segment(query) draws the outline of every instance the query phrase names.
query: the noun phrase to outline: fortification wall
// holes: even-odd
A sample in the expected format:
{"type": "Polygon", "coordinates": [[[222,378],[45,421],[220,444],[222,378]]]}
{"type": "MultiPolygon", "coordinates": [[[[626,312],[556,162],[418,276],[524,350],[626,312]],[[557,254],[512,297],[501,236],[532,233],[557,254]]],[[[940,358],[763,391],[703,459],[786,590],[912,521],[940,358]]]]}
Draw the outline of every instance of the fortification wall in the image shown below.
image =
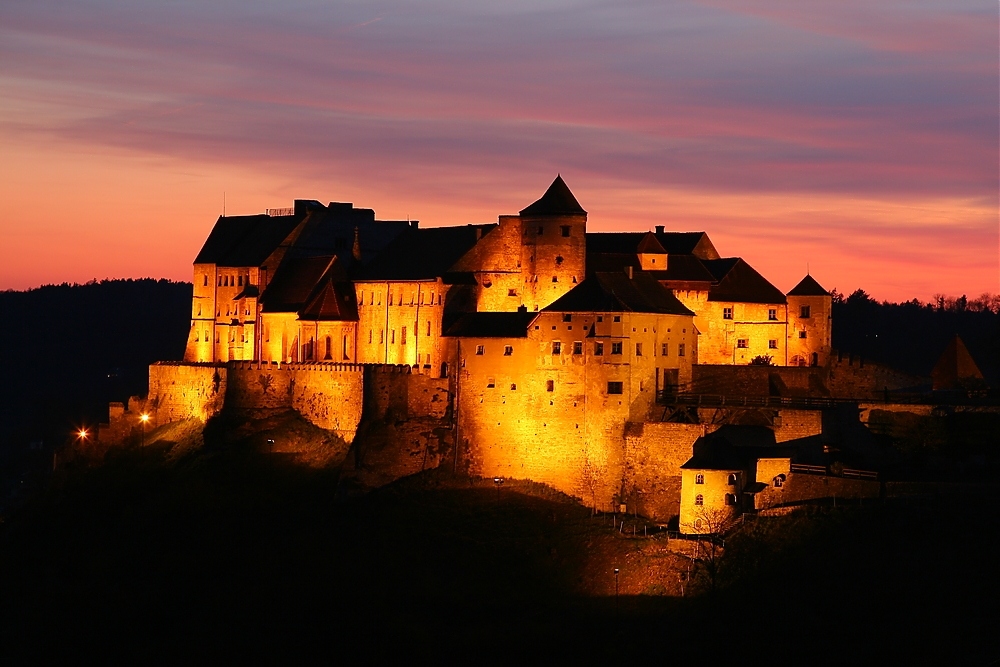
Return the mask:
{"type": "Polygon", "coordinates": [[[776,442],[782,442],[815,435],[822,433],[822,410],[805,410],[783,409],[779,411],[779,418],[776,422],[774,430],[776,442]]]}
{"type": "Polygon", "coordinates": [[[931,386],[931,379],[911,375],[901,372],[884,365],[868,361],[856,356],[836,354],[832,356],[828,369],[826,383],[833,396],[876,400],[885,400],[885,390],[892,391],[931,386]]]}
{"type": "Polygon", "coordinates": [[[737,396],[785,396],[806,395],[811,392],[823,392],[821,369],[805,367],[794,367],[697,364],[693,368],[691,393],[715,394],[737,396]]]}
{"type": "Polygon", "coordinates": [[[879,481],[797,473],[792,472],[787,475],[787,479],[781,487],[777,488],[770,486],[761,493],[757,499],[758,507],[765,508],[783,504],[796,503],[812,500],[831,498],[852,499],[879,498],[881,485],[879,481]]]}
{"type": "Polygon", "coordinates": [[[222,409],[228,382],[228,369],[222,365],[203,363],[159,362],[149,367],[149,388],[147,404],[151,418],[151,425],[156,426],[191,418],[197,418],[204,421],[222,409]]]}
{"type": "Polygon", "coordinates": [[[657,521],[666,522],[680,513],[681,483],[681,473],[680,466],[693,456],[693,443],[706,432],[706,425],[658,422],[628,423],[625,433],[623,477],[625,493],[624,499],[630,511],[634,508],[640,513],[657,521]]]}

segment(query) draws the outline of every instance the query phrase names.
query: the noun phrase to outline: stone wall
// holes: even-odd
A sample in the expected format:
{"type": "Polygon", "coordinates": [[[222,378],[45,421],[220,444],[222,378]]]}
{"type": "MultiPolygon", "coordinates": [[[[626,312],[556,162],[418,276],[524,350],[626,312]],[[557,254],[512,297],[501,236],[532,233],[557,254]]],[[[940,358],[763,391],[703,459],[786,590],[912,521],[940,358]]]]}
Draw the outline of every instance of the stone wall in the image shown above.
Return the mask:
{"type": "Polygon", "coordinates": [[[158,362],[149,367],[149,381],[148,402],[151,426],[156,426],[191,418],[196,418],[204,421],[222,409],[224,398],[227,392],[228,370],[225,365],[205,363],[158,362]]]}
{"type": "Polygon", "coordinates": [[[681,492],[681,465],[691,458],[695,441],[706,433],[706,425],[657,422],[629,423],[625,431],[625,443],[623,479],[624,498],[630,512],[634,507],[640,513],[656,521],[665,523],[679,515],[681,492]]]}

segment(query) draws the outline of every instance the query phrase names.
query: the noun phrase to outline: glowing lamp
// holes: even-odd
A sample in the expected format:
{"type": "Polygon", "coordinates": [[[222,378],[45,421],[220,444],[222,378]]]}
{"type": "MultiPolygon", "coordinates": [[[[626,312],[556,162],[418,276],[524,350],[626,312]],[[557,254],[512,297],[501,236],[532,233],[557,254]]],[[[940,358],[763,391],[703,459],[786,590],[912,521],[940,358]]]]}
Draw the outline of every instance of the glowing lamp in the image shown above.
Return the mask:
{"type": "Polygon", "coordinates": [[[86,439],[88,435],[88,431],[85,429],[80,429],[78,432],[78,437],[82,439],[86,439]]]}
{"type": "Polygon", "coordinates": [[[143,413],[140,417],[141,421],[144,423],[148,422],[151,416],[147,413],[143,413]]]}

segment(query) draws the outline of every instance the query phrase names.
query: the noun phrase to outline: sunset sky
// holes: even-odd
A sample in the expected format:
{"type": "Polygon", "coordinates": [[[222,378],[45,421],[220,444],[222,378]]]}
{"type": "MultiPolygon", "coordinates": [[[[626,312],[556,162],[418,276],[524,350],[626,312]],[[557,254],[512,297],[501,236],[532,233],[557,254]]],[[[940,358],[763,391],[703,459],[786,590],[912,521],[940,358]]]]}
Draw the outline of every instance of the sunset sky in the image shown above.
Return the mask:
{"type": "Polygon", "coordinates": [[[336,2],[5,0],[0,9],[0,290],[121,276],[191,280],[191,262],[224,206],[229,214],[255,213],[302,198],[354,202],[385,218],[413,218],[431,226],[493,221],[534,201],[560,172],[588,213],[590,230],[706,230],[723,256],[742,256],[785,292],[809,270],[826,287],[849,293],[860,286],[876,298],[894,300],[1000,291],[998,17],[997,0],[707,0],[502,2],[410,1],[336,2]]]}

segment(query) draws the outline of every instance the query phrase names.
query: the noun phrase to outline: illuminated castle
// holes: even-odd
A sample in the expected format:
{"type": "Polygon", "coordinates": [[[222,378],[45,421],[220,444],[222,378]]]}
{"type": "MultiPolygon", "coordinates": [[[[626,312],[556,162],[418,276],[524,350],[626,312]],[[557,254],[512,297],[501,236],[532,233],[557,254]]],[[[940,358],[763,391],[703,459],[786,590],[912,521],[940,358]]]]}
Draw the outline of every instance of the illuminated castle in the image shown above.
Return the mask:
{"type": "MultiPolygon", "coordinates": [[[[784,294],[740,258],[722,258],[705,232],[587,232],[587,214],[559,176],[541,198],[514,215],[501,215],[496,224],[426,228],[413,221],[379,221],[373,211],[348,204],[296,200],[294,207],[260,215],[219,218],[195,261],[191,328],[183,362],[152,366],[149,401],[158,424],[190,417],[204,418],[225,407],[266,410],[291,409],[351,442],[361,423],[394,411],[398,425],[414,419],[438,420],[415,429],[406,446],[423,455],[419,466],[449,462],[476,475],[527,478],[546,483],[602,508],[632,497],[649,516],[678,516],[683,465],[692,455],[693,443],[714,429],[710,424],[664,418],[667,398],[687,393],[698,368],[743,367],[767,357],[774,366],[826,366],[830,357],[831,296],[809,275],[784,294]]],[[[778,441],[818,433],[818,421],[811,417],[778,433],[778,441]]]]}

